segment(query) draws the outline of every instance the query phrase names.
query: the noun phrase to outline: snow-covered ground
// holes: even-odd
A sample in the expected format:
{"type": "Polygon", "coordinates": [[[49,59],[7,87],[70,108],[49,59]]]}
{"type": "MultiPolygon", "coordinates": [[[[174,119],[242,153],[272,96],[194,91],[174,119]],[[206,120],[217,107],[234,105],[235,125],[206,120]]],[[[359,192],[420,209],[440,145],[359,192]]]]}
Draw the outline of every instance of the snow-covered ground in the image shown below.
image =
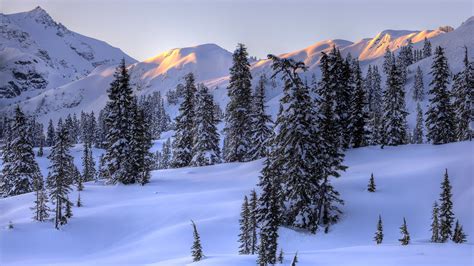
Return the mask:
{"type": "MultiPolygon", "coordinates": [[[[199,168],[186,168],[154,171],[151,183],[144,186],[134,185],[107,186],[88,182],[81,196],[84,206],[80,208],[73,207],[74,215],[66,226],[57,231],[51,222],[40,223],[32,220],[33,193],[0,200],[0,265],[51,264],[90,264],[99,265],[110,264],[198,265],[255,265],[256,256],[238,256],[239,214],[243,196],[255,187],[262,164],[262,160],[245,163],[231,163],[199,168]],[[195,221],[200,233],[206,259],[193,264],[190,255],[192,240],[191,219],[195,221]],[[6,229],[10,220],[14,223],[14,229],[6,229]]],[[[409,145],[397,147],[367,147],[348,151],[345,162],[350,167],[335,183],[345,202],[343,220],[333,227],[329,235],[319,232],[315,235],[281,228],[279,242],[285,253],[285,265],[289,265],[294,252],[299,251],[299,265],[365,265],[474,265],[474,212],[473,208],[474,192],[473,178],[474,142],[462,142],[438,146],[430,145],[409,145]],[[453,188],[454,211],[468,235],[468,244],[434,244],[429,242],[432,203],[439,198],[440,186],[445,168],[448,168],[453,188]],[[377,245],[372,241],[379,213],[383,218],[385,239],[383,245],[377,245]],[[401,246],[397,240],[400,236],[399,229],[405,216],[412,241],[409,246],[401,246]],[[372,171],[375,177],[378,192],[370,193],[365,190],[372,171]]],[[[80,167],[81,145],[77,145],[72,151],[80,167]]],[[[44,175],[47,171],[47,161],[44,157],[39,160],[44,175]]],[[[70,197],[76,200],[77,192],[72,192],[70,197]]],[[[155,141],[155,148],[161,145],[161,141],[155,141]]],[[[96,156],[101,151],[95,150],[96,156]]]]}

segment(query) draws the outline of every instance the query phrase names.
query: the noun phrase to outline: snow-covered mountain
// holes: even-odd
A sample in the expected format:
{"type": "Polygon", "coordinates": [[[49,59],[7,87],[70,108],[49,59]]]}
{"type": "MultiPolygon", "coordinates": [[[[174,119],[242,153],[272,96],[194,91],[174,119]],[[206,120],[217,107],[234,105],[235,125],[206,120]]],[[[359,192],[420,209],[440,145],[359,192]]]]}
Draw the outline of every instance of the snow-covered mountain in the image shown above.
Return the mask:
{"type": "MultiPolygon", "coordinates": [[[[314,73],[319,78],[319,60],[322,51],[329,52],[333,45],[337,46],[343,55],[350,54],[354,57],[358,57],[363,71],[367,70],[368,64],[381,65],[386,48],[395,51],[412,40],[414,48],[422,49],[424,37],[429,38],[434,48],[439,45],[445,48],[452,72],[456,73],[462,69],[462,59],[465,45],[470,51],[474,51],[474,18],[471,17],[459,27],[451,31],[444,29],[415,31],[399,30],[385,30],[377,34],[372,38],[366,38],[356,42],[341,40],[331,40],[321,41],[298,51],[290,52],[280,55],[282,57],[291,58],[305,62],[310,70],[302,74],[309,80],[314,73]]],[[[214,44],[204,44],[199,46],[172,49],[141,62],[135,62],[129,66],[132,78],[132,83],[138,95],[159,91],[164,95],[182,81],[182,77],[189,72],[193,72],[196,76],[197,82],[202,82],[209,86],[214,96],[215,101],[224,107],[228,101],[226,88],[228,84],[228,75],[232,60],[232,53],[214,44]]],[[[86,76],[70,82],[58,87],[50,86],[37,95],[29,95],[28,99],[18,97],[8,101],[0,101],[0,108],[9,109],[7,105],[18,101],[27,112],[37,115],[40,121],[66,115],[70,113],[78,113],[82,110],[89,111],[97,111],[104,107],[107,100],[106,91],[112,79],[115,65],[105,65],[92,70],[84,70],[79,73],[90,73],[86,76]]],[[[425,85],[432,79],[429,75],[432,57],[417,62],[409,67],[409,72],[406,86],[407,104],[409,111],[413,111],[414,105],[411,100],[412,87],[414,71],[417,66],[421,67],[426,76],[425,85]]],[[[282,84],[279,79],[269,80],[267,86],[267,104],[272,115],[277,113],[282,84]]],[[[263,73],[268,77],[272,76],[271,63],[268,59],[263,59],[252,62],[252,73],[255,83],[263,73]]],[[[31,21],[35,26],[49,28],[36,20],[29,20],[24,17],[43,17],[50,18],[44,10],[38,8],[30,12],[4,16],[16,21],[21,19],[31,21]]],[[[87,62],[93,68],[93,64],[78,54],[76,49],[69,48],[68,52],[82,60],[71,59],[66,62],[87,62]]],[[[53,21],[53,27],[48,34],[59,32],[65,27],[53,21]]],[[[97,60],[92,62],[104,60],[109,54],[98,52],[93,55],[97,60]]],[[[171,116],[175,116],[178,109],[176,105],[166,105],[171,116]]],[[[41,40],[43,32],[32,34],[41,40]]],[[[3,53],[5,57],[11,53],[4,49],[3,53]]],[[[44,79],[54,84],[54,78],[44,79]]],[[[0,75],[5,75],[5,70],[0,69],[0,75]]],[[[61,73],[61,68],[53,73],[61,73]]],[[[35,28],[31,25],[25,28],[35,28]]],[[[58,57],[63,52],[58,52],[58,57]]],[[[81,35],[70,33],[75,36],[81,35]]]]}
{"type": "Polygon", "coordinates": [[[32,97],[43,92],[85,77],[95,68],[101,65],[117,64],[122,57],[131,64],[137,61],[120,50],[102,41],[87,37],[69,30],[63,25],[53,20],[49,14],[40,6],[30,11],[13,14],[6,14],[0,13],[0,97],[3,105],[32,97]]]}

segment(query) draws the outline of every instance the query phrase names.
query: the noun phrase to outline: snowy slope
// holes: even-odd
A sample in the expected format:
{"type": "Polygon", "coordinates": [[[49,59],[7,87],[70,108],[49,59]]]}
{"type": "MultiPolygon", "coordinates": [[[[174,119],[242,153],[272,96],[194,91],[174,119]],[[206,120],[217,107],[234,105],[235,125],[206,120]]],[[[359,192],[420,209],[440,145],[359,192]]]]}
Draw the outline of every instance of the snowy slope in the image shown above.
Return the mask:
{"type": "MultiPolygon", "coordinates": [[[[105,186],[101,184],[87,183],[81,195],[84,207],[73,209],[74,215],[70,222],[59,231],[55,230],[52,223],[38,223],[31,219],[32,213],[29,209],[33,202],[33,194],[26,194],[0,200],[0,265],[21,265],[34,263],[115,265],[121,264],[188,265],[255,265],[255,256],[238,256],[238,219],[243,196],[255,187],[262,164],[260,160],[247,163],[233,163],[204,167],[154,171],[151,183],[143,187],[132,185],[105,186]],[[206,257],[201,263],[191,264],[190,249],[192,241],[191,218],[197,223],[206,257]],[[15,227],[12,231],[5,228],[11,219],[15,227]]],[[[377,265],[472,265],[473,258],[474,214],[473,156],[474,142],[462,142],[443,145],[408,145],[397,147],[368,147],[348,151],[345,162],[350,168],[334,183],[345,201],[343,219],[327,234],[319,233],[314,235],[281,228],[279,242],[286,254],[286,266],[294,253],[298,250],[300,265],[314,266],[361,265],[366,266],[377,265]],[[431,206],[439,196],[444,168],[448,168],[453,188],[454,211],[469,236],[467,244],[429,244],[431,206]],[[402,218],[406,217],[412,242],[409,246],[401,247],[397,241],[402,218]],[[372,240],[379,213],[384,221],[384,244],[377,246],[372,240]],[[378,191],[370,194],[366,189],[369,177],[373,171],[378,191]]],[[[76,164],[80,165],[81,145],[73,149],[76,164]]],[[[46,172],[47,161],[44,157],[40,159],[42,171],[46,172]]],[[[74,200],[77,194],[73,191],[70,196],[74,200]]],[[[94,150],[96,159],[100,151],[94,150]]],[[[159,140],[155,148],[161,145],[159,140]]]]}
{"type": "Polygon", "coordinates": [[[2,63],[0,67],[0,90],[1,106],[12,102],[34,96],[48,89],[54,88],[84,77],[90,73],[93,69],[100,65],[115,64],[122,58],[131,63],[136,61],[118,49],[102,41],[87,37],[69,30],[63,25],[53,20],[46,11],[39,7],[30,11],[13,14],[6,14],[0,13],[0,59],[2,63]]]}

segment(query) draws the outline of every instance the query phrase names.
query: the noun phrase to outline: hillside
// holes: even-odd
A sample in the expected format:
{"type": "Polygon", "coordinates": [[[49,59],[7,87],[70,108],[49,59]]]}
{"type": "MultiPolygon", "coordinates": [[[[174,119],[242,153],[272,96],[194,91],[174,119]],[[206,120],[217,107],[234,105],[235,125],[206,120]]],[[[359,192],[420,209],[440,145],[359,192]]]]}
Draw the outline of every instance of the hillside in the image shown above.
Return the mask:
{"type": "MultiPolygon", "coordinates": [[[[260,160],[247,163],[233,163],[197,168],[185,168],[154,171],[151,183],[145,186],[131,185],[105,186],[99,183],[87,183],[81,195],[84,207],[73,209],[74,215],[70,222],[59,231],[55,230],[52,223],[37,223],[32,218],[33,193],[1,199],[0,234],[0,265],[22,265],[34,263],[63,264],[134,264],[173,265],[255,265],[255,256],[239,256],[237,238],[239,230],[238,219],[243,196],[255,187],[262,164],[260,160]],[[206,259],[198,263],[191,264],[190,249],[192,241],[191,218],[195,221],[200,232],[206,259]],[[14,230],[5,229],[10,220],[14,223],[14,230]]],[[[345,201],[343,219],[326,235],[320,232],[314,235],[281,228],[279,242],[286,254],[284,265],[288,265],[294,253],[298,250],[300,265],[334,266],[339,265],[471,265],[473,259],[474,213],[473,209],[474,189],[472,179],[474,142],[462,142],[443,145],[408,145],[381,149],[375,146],[347,151],[345,163],[350,168],[334,183],[345,201]],[[439,198],[441,180],[445,168],[448,168],[453,188],[454,211],[468,235],[468,244],[429,244],[430,233],[429,229],[432,203],[439,198]],[[404,216],[413,242],[405,248],[398,243],[399,229],[404,216]],[[385,238],[383,245],[377,246],[372,240],[379,214],[383,217],[385,238]],[[378,191],[372,194],[366,191],[367,182],[372,172],[375,176],[378,191]]],[[[81,145],[73,148],[76,164],[80,165],[81,145]]],[[[47,160],[43,156],[39,160],[44,175],[47,171],[47,160]]],[[[157,141],[153,149],[159,149],[161,141],[157,141]]],[[[70,198],[75,199],[77,194],[73,191],[70,198]]],[[[95,150],[96,158],[101,151],[95,150]]]]}

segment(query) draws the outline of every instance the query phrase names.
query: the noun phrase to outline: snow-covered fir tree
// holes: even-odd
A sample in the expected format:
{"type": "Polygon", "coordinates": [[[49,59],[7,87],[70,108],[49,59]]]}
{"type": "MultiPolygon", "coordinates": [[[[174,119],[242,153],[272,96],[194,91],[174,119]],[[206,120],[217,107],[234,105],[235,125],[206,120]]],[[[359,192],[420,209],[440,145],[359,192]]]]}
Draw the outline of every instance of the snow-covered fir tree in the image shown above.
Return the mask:
{"type": "Polygon", "coordinates": [[[191,248],[192,258],[193,256],[193,262],[196,262],[201,260],[205,257],[204,256],[201,243],[199,234],[195,223],[193,222],[195,221],[190,221],[192,222],[193,230],[193,244],[191,248]]]}
{"type": "Polygon", "coordinates": [[[279,262],[277,263],[283,264],[284,258],[284,254],[283,249],[280,249],[280,251],[278,255],[277,261],[279,262]]]}
{"type": "Polygon", "coordinates": [[[51,164],[49,167],[49,173],[46,184],[51,200],[55,207],[55,228],[58,229],[62,225],[67,224],[67,218],[65,210],[71,204],[68,198],[68,194],[71,190],[71,182],[73,173],[72,172],[73,158],[69,153],[69,151],[72,146],[67,127],[63,125],[61,118],[58,123],[55,140],[55,143],[52,148],[49,157],[51,164]]]}
{"type": "Polygon", "coordinates": [[[374,237],[374,241],[378,244],[381,244],[383,241],[384,234],[383,233],[383,227],[381,215],[379,215],[377,225],[377,230],[374,237]]]}
{"type": "Polygon", "coordinates": [[[369,144],[380,144],[382,139],[381,134],[382,127],[383,101],[382,97],[383,95],[381,84],[381,76],[377,66],[374,66],[370,72],[368,72],[366,79],[366,87],[368,87],[369,95],[369,129],[370,135],[369,144]]]}
{"type": "Polygon", "coordinates": [[[172,157],[171,144],[171,140],[169,137],[164,144],[162,149],[160,162],[159,163],[159,169],[166,169],[170,168],[170,165],[172,160],[171,155],[172,157]]]}
{"type": "Polygon", "coordinates": [[[406,220],[407,219],[403,218],[403,223],[401,227],[400,226],[400,231],[402,235],[402,236],[399,240],[399,242],[403,245],[408,245],[410,242],[410,237],[407,226],[406,220]]]}
{"type": "Polygon", "coordinates": [[[452,240],[454,243],[462,243],[466,242],[467,235],[464,233],[462,225],[460,225],[458,220],[456,220],[455,228],[454,231],[453,235],[452,240]]]}
{"type": "Polygon", "coordinates": [[[384,61],[382,67],[383,73],[384,73],[388,76],[391,70],[392,66],[395,62],[395,58],[393,54],[387,46],[384,56],[384,61]]]}
{"type": "Polygon", "coordinates": [[[376,188],[374,176],[372,172],[370,179],[369,178],[369,183],[367,189],[370,192],[375,192],[376,190],[376,188]]]}
{"type": "Polygon", "coordinates": [[[44,182],[42,177],[40,178],[35,179],[34,183],[35,193],[35,199],[34,203],[35,205],[31,208],[34,212],[33,220],[34,219],[41,222],[42,222],[49,218],[49,214],[50,210],[48,204],[48,197],[45,188],[44,182]]]}
{"type": "Polygon", "coordinates": [[[432,49],[431,42],[425,37],[424,41],[423,52],[423,56],[424,58],[428,57],[432,55],[432,49]]]}
{"type": "Polygon", "coordinates": [[[258,208],[257,219],[259,226],[259,243],[257,264],[263,266],[276,263],[276,256],[278,244],[278,229],[281,222],[281,187],[276,174],[276,168],[273,164],[272,154],[270,154],[265,161],[265,165],[260,176],[258,185],[262,191],[258,201],[258,208]]]}
{"type": "Polygon", "coordinates": [[[233,64],[230,70],[230,78],[227,90],[229,101],[226,108],[225,123],[224,158],[226,162],[242,162],[251,160],[250,148],[251,146],[251,132],[250,127],[252,120],[251,116],[252,110],[252,105],[251,96],[252,92],[251,83],[252,78],[248,58],[247,48],[242,44],[239,43],[233,55],[233,64]]]}
{"type": "Polygon", "coordinates": [[[470,140],[472,137],[472,132],[469,124],[473,121],[473,116],[472,112],[473,108],[472,98],[474,94],[474,63],[471,63],[468,61],[467,50],[466,48],[465,57],[465,66],[464,70],[454,76],[454,81],[452,89],[452,93],[454,97],[453,105],[455,114],[456,123],[455,140],[460,141],[470,140]]]}
{"type": "Polygon", "coordinates": [[[174,168],[184,167],[190,164],[192,157],[193,140],[195,119],[195,101],[197,89],[196,88],[194,75],[191,72],[184,77],[185,83],[183,87],[184,95],[184,99],[179,108],[179,113],[175,120],[176,126],[173,144],[173,160],[171,166],[174,168]]]}
{"type": "Polygon", "coordinates": [[[270,157],[270,165],[277,181],[281,182],[283,197],[285,204],[285,221],[288,225],[309,230],[314,233],[317,229],[318,223],[317,219],[320,195],[320,183],[324,178],[318,168],[319,164],[319,153],[322,149],[319,145],[322,140],[314,123],[316,119],[312,105],[312,100],[307,86],[305,86],[297,71],[306,69],[304,63],[295,61],[291,59],[281,59],[272,55],[268,56],[273,62],[272,67],[276,75],[281,74],[284,81],[284,94],[280,101],[282,107],[277,117],[275,127],[275,135],[272,141],[273,148],[270,157]]]}
{"type": "Polygon", "coordinates": [[[249,221],[250,239],[250,253],[252,254],[256,254],[258,250],[258,239],[257,234],[258,224],[257,220],[258,210],[258,199],[257,194],[255,190],[252,190],[251,192],[249,205],[250,215],[249,221]]]}
{"type": "Polygon", "coordinates": [[[216,126],[219,121],[215,120],[214,109],[214,104],[212,95],[208,92],[208,88],[201,83],[196,98],[194,129],[195,135],[194,133],[193,143],[191,165],[196,166],[212,165],[220,162],[219,134],[216,126]]]}
{"type": "Polygon", "coordinates": [[[423,73],[420,67],[418,66],[415,74],[414,81],[413,99],[416,101],[423,101],[424,99],[424,88],[423,77],[423,73]]]}
{"type": "Polygon", "coordinates": [[[48,147],[52,147],[54,145],[55,131],[53,123],[54,122],[50,119],[48,124],[46,140],[46,144],[48,147]]]}
{"type": "Polygon", "coordinates": [[[106,152],[104,158],[104,168],[107,170],[103,172],[108,175],[101,177],[106,179],[107,183],[114,184],[119,183],[128,184],[135,183],[135,176],[133,176],[132,167],[130,161],[130,157],[132,150],[130,146],[132,136],[131,129],[133,122],[133,113],[134,98],[132,94],[132,90],[129,84],[130,77],[123,58],[121,62],[114,74],[114,80],[110,85],[108,92],[109,101],[107,102],[105,122],[108,128],[106,139],[106,152]]]}
{"type": "Polygon", "coordinates": [[[259,80],[254,92],[253,96],[252,105],[252,111],[251,115],[252,119],[251,134],[251,138],[252,144],[249,152],[251,156],[250,160],[254,160],[262,158],[266,156],[267,147],[268,142],[271,137],[273,132],[272,127],[273,123],[270,115],[266,114],[265,109],[266,109],[265,102],[265,86],[267,79],[265,75],[262,75],[259,80]]]}
{"type": "Polygon", "coordinates": [[[407,131],[406,133],[407,123],[406,118],[408,114],[405,107],[405,94],[400,69],[392,62],[388,75],[386,83],[387,88],[386,89],[383,96],[384,105],[383,122],[383,128],[382,132],[383,138],[383,144],[393,146],[405,144],[407,139],[407,131]]]}
{"type": "Polygon", "coordinates": [[[319,96],[316,102],[318,110],[318,115],[317,119],[319,134],[313,134],[314,140],[322,146],[322,152],[319,152],[319,171],[322,179],[318,181],[319,190],[318,209],[318,216],[316,224],[322,223],[326,227],[324,231],[328,231],[330,224],[337,221],[340,211],[336,205],[344,203],[339,198],[339,193],[335,191],[330,182],[330,177],[340,177],[339,172],[347,169],[342,163],[344,156],[342,150],[343,144],[340,137],[339,132],[341,125],[338,119],[338,100],[336,85],[339,81],[337,75],[333,74],[338,65],[339,60],[337,54],[332,56],[322,53],[320,64],[322,76],[318,86],[317,92],[319,96]]]}
{"type": "Polygon", "coordinates": [[[349,52],[344,61],[341,55],[340,50],[333,46],[333,51],[329,54],[332,67],[330,72],[334,86],[336,89],[336,103],[337,124],[339,127],[338,131],[340,136],[340,142],[343,149],[349,148],[351,144],[351,138],[352,134],[350,126],[351,122],[351,109],[353,93],[356,89],[355,70],[352,57],[349,52]]]}
{"type": "Polygon", "coordinates": [[[367,102],[366,88],[364,87],[362,75],[358,60],[354,59],[352,64],[353,70],[352,69],[353,75],[352,79],[354,84],[354,90],[352,95],[350,113],[350,120],[349,129],[351,133],[350,146],[356,148],[366,146],[368,145],[370,136],[369,127],[369,106],[367,102]]]}
{"type": "Polygon", "coordinates": [[[85,143],[84,144],[84,148],[82,158],[82,162],[83,170],[82,177],[85,183],[86,182],[87,182],[95,180],[96,174],[95,163],[92,154],[92,150],[91,143],[87,142],[85,143]]]}
{"type": "Polygon", "coordinates": [[[417,103],[417,109],[416,123],[415,127],[413,131],[412,142],[416,144],[422,144],[424,140],[424,123],[423,112],[421,108],[420,103],[417,103]]]}
{"type": "Polygon", "coordinates": [[[442,144],[452,142],[455,140],[455,114],[450,99],[450,93],[448,89],[450,74],[448,63],[444,53],[444,49],[438,46],[435,51],[435,55],[430,73],[434,77],[430,84],[430,88],[429,92],[430,96],[429,102],[430,102],[426,116],[427,138],[434,144],[442,144]]]}
{"type": "Polygon", "coordinates": [[[446,168],[443,181],[441,185],[442,193],[441,191],[439,202],[440,200],[439,215],[439,220],[440,242],[446,242],[452,235],[452,228],[454,220],[453,206],[451,188],[452,190],[450,183],[447,169],[446,168]]]}
{"type": "Polygon", "coordinates": [[[296,266],[298,262],[298,252],[296,252],[291,262],[291,266],[296,266]]]}
{"type": "Polygon", "coordinates": [[[244,199],[241,210],[239,222],[240,226],[239,242],[240,242],[239,250],[239,254],[250,254],[251,245],[250,228],[250,212],[248,200],[247,196],[244,196],[244,199]]]}
{"type": "Polygon", "coordinates": [[[440,242],[440,234],[439,229],[440,231],[439,216],[439,207],[437,201],[435,201],[434,205],[433,203],[432,217],[432,221],[430,231],[432,232],[431,241],[432,242],[436,243],[440,242]]]}
{"type": "Polygon", "coordinates": [[[151,134],[149,130],[149,126],[148,122],[145,118],[144,110],[139,106],[137,104],[136,100],[133,100],[134,104],[132,106],[132,110],[133,114],[132,117],[131,134],[130,147],[131,167],[130,172],[135,178],[135,182],[139,183],[143,185],[149,182],[152,165],[153,162],[152,155],[149,150],[152,146],[151,134]]]}
{"type": "Polygon", "coordinates": [[[7,139],[7,143],[3,148],[3,167],[1,177],[2,181],[0,181],[1,187],[1,194],[4,196],[12,196],[30,192],[33,191],[34,180],[38,178],[42,178],[35,157],[29,135],[27,120],[26,116],[22,111],[19,106],[16,106],[15,113],[7,139]]]}

